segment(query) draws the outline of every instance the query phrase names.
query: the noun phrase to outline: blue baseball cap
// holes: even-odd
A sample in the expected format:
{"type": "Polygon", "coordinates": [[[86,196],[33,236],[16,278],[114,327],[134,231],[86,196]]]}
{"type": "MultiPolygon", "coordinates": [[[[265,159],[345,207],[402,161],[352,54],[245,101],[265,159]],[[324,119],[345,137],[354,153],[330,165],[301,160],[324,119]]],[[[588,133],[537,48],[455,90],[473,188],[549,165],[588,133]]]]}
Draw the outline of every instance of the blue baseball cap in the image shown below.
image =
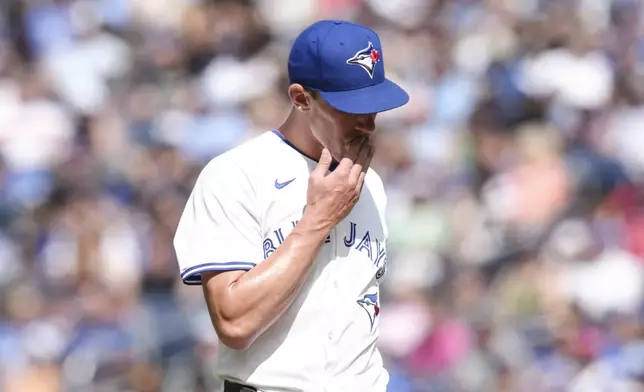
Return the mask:
{"type": "Polygon", "coordinates": [[[339,111],[352,114],[368,114],[386,111],[402,106],[409,101],[409,95],[399,86],[385,77],[384,58],[379,37],[373,30],[361,25],[341,20],[323,20],[315,23],[304,30],[295,40],[291,49],[288,61],[288,69],[290,84],[297,83],[310,90],[317,91],[326,102],[339,111]]]}

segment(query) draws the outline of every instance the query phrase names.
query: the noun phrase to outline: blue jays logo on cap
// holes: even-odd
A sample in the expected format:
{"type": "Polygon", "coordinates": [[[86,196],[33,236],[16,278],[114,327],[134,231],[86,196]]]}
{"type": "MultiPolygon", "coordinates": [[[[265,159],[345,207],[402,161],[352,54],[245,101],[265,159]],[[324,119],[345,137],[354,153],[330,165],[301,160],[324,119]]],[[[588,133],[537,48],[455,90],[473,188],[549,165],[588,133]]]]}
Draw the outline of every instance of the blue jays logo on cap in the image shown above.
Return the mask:
{"type": "Polygon", "coordinates": [[[379,37],[372,29],[352,22],[340,20],[322,20],[312,24],[300,33],[294,41],[289,54],[288,66],[289,80],[291,84],[297,83],[306,88],[318,92],[321,98],[338,111],[353,114],[367,114],[383,112],[402,106],[408,102],[409,96],[400,86],[385,77],[385,58],[379,37]],[[368,79],[363,72],[367,72],[368,79]]]}
{"type": "Polygon", "coordinates": [[[372,294],[366,294],[360,299],[356,301],[367,313],[370,321],[371,329],[372,331],[376,318],[380,312],[380,308],[378,302],[378,296],[377,292],[372,294]]]}
{"type": "Polygon", "coordinates": [[[347,60],[346,63],[352,65],[357,65],[364,69],[368,74],[371,79],[373,79],[374,72],[375,66],[380,60],[380,54],[375,48],[372,42],[369,42],[367,47],[358,51],[355,55],[347,60]]]}

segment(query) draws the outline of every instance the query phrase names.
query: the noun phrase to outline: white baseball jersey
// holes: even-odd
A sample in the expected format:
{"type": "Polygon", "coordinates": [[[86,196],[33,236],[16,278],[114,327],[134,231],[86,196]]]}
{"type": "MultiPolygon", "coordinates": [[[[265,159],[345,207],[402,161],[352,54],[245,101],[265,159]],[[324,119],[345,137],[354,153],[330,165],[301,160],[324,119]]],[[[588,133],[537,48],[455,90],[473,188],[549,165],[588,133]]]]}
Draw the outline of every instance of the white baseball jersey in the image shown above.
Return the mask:
{"type": "MultiPolygon", "coordinates": [[[[389,377],[376,344],[379,328],[379,284],[386,271],[387,256],[385,246],[387,235],[385,212],[386,197],[381,179],[371,168],[367,174],[360,200],[346,218],[333,229],[325,241],[299,294],[283,315],[245,350],[234,350],[221,345],[216,372],[220,377],[254,386],[264,391],[385,392],[389,377]]],[[[281,245],[302,216],[307,197],[308,177],[318,163],[303,155],[276,131],[264,133],[214,158],[201,172],[180,220],[174,242],[182,279],[187,284],[200,284],[200,274],[205,271],[248,270],[259,264],[281,245]]]]}

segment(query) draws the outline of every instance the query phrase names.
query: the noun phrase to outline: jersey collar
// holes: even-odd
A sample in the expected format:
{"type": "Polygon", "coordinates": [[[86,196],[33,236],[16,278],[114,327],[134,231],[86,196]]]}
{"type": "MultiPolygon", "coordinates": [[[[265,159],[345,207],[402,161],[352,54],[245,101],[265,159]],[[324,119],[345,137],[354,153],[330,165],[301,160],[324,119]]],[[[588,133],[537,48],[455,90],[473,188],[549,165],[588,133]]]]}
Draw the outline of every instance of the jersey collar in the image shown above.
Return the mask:
{"type": "MultiPolygon", "coordinates": [[[[303,156],[315,162],[318,162],[318,160],[311,157],[304,153],[288,140],[287,141],[286,137],[278,131],[280,130],[274,129],[271,131],[277,136],[285,143],[296,151],[303,156]]],[[[332,171],[338,166],[338,162],[334,160],[333,161],[328,170],[332,171]]]]}

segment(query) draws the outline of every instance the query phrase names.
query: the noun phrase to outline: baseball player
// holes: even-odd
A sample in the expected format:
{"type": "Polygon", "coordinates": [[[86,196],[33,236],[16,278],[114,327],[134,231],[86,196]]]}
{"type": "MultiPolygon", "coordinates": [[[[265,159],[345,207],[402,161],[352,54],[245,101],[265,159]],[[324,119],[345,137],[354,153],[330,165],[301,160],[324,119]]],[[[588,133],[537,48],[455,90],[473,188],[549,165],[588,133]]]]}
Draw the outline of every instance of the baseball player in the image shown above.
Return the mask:
{"type": "Polygon", "coordinates": [[[270,130],[212,159],[200,174],[180,220],[174,240],[182,281],[187,284],[201,285],[212,321],[221,343],[216,374],[224,380],[224,391],[380,392],[386,390],[389,377],[377,347],[380,308],[379,285],[387,265],[385,212],[386,198],[381,179],[369,166],[374,150],[371,141],[377,113],[400,107],[409,101],[408,93],[385,77],[383,53],[378,35],[366,27],[345,21],[324,21],[314,23],[302,32],[293,43],[288,62],[290,85],[288,93],[293,106],[288,118],[278,129],[270,130]]]}

